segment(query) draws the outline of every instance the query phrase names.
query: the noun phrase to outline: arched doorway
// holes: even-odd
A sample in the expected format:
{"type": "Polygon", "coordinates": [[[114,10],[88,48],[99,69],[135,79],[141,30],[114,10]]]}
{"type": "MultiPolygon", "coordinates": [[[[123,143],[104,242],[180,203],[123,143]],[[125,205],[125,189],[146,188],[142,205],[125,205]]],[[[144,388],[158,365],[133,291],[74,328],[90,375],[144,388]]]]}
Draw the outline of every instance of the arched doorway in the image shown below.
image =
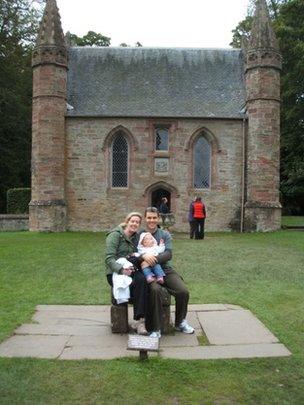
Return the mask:
{"type": "Polygon", "coordinates": [[[168,205],[170,212],[171,210],[171,193],[167,190],[163,188],[158,188],[152,192],[151,195],[151,206],[157,207],[159,209],[161,203],[161,199],[164,197],[166,197],[168,201],[168,205]]]}

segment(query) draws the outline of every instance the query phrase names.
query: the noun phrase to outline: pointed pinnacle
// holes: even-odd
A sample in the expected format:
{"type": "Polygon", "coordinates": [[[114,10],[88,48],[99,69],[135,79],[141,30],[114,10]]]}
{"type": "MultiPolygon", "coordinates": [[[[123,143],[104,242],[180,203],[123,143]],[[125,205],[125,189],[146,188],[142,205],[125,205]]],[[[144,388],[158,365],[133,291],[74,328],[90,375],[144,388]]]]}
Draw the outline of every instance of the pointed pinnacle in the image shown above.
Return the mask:
{"type": "Polygon", "coordinates": [[[249,45],[249,49],[271,49],[278,50],[279,48],[277,40],[274,32],[272,28],[271,21],[267,5],[266,0],[256,0],[256,6],[251,33],[249,45]]]}
{"type": "Polygon", "coordinates": [[[53,46],[65,46],[65,41],[63,32],[61,24],[61,20],[58,9],[57,5],[56,0],[47,0],[42,20],[40,24],[39,34],[37,39],[36,46],[50,45],[53,46]]]}
{"type": "Polygon", "coordinates": [[[67,67],[67,48],[61,24],[61,21],[57,5],[55,0],[47,0],[38,35],[36,45],[33,52],[32,59],[32,67],[43,64],[55,64],[67,67]]]}

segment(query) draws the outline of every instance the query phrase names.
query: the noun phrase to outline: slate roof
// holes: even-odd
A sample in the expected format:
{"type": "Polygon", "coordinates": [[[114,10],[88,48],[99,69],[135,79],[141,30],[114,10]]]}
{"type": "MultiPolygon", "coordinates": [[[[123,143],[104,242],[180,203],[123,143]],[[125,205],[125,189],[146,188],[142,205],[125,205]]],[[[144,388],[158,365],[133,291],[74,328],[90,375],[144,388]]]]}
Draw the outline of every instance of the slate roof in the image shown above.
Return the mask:
{"type": "Polygon", "coordinates": [[[225,49],[171,48],[152,48],[72,47],[69,51],[68,92],[68,103],[75,108],[67,112],[67,116],[116,117],[202,117],[225,118],[241,118],[245,115],[241,111],[245,104],[245,93],[243,69],[243,55],[241,50],[225,49]]]}

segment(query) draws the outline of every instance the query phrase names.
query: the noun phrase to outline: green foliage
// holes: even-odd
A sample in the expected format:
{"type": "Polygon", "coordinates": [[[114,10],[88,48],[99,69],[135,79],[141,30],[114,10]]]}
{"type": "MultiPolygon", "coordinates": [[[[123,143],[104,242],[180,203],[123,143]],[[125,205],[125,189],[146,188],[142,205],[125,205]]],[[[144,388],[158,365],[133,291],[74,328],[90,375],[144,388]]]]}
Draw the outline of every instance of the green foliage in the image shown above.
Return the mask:
{"type": "MultiPolygon", "coordinates": [[[[28,187],[30,183],[31,136],[32,73],[31,64],[31,54],[34,42],[37,35],[39,22],[42,14],[41,8],[46,0],[0,0],[0,124],[0,213],[5,212],[6,208],[6,193],[9,188],[16,187],[28,187]]],[[[94,32],[90,31],[82,37],[70,34],[71,42],[81,46],[110,46],[110,38],[94,32]]]]}
{"type": "Polygon", "coordinates": [[[0,17],[1,53],[7,51],[7,43],[11,40],[13,45],[31,45],[35,39],[37,32],[39,19],[41,15],[39,8],[40,0],[0,0],[0,17]]]}
{"type": "Polygon", "coordinates": [[[21,214],[28,213],[28,205],[30,201],[31,197],[31,189],[29,188],[17,188],[13,189],[9,189],[7,192],[7,213],[10,214],[21,214]]]}
{"type": "Polygon", "coordinates": [[[293,213],[304,213],[304,21],[303,17],[304,13],[304,2],[301,0],[293,0],[281,6],[279,18],[276,24],[276,31],[280,44],[281,51],[283,55],[282,88],[282,104],[281,125],[282,123],[281,160],[282,164],[281,171],[282,178],[281,185],[281,190],[283,194],[285,204],[288,205],[293,213]]]}
{"type": "Polygon", "coordinates": [[[32,83],[31,58],[31,48],[38,26],[39,11],[34,6],[33,1],[27,0],[0,0],[0,119],[0,212],[4,212],[6,207],[6,192],[7,188],[30,186],[30,160],[31,138],[31,105],[32,83]]]}
{"type": "Polygon", "coordinates": [[[111,38],[105,36],[99,33],[94,32],[92,31],[88,31],[88,33],[82,37],[78,37],[78,36],[74,34],[70,34],[70,39],[72,47],[73,46],[99,46],[99,47],[103,46],[107,47],[110,46],[111,40],[111,38]]]}
{"type": "MultiPolygon", "coordinates": [[[[282,100],[281,117],[281,188],[283,203],[289,212],[299,214],[304,212],[304,21],[303,17],[304,13],[304,4],[303,0],[269,0],[268,3],[273,21],[273,27],[279,41],[280,48],[283,58],[283,66],[281,78],[281,96],[282,100]]],[[[243,37],[245,42],[249,37],[252,17],[249,14],[246,19],[240,22],[233,32],[233,39],[231,43],[232,47],[240,47],[243,37]]]]}
{"type": "Polygon", "coordinates": [[[232,42],[229,44],[234,48],[241,48],[249,40],[253,17],[251,16],[247,16],[244,20],[240,22],[234,30],[232,30],[233,36],[232,42]]]}
{"type": "MultiPolygon", "coordinates": [[[[228,303],[240,305],[254,313],[292,353],[292,357],[282,358],[194,361],[168,360],[150,356],[148,362],[141,362],[136,359],[64,361],[27,358],[0,358],[0,403],[7,404],[180,404],[304,404],[303,299],[304,278],[303,269],[304,254],[303,250],[304,232],[283,231],[269,234],[207,234],[205,241],[191,241],[175,235],[173,264],[183,276],[190,288],[190,303],[228,303]]],[[[105,235],[98,233],[75,233],[45,234],[22,232],[16,233],[0,233],[0,341],[12,335],[14,330],[23,323],[29,322],[38,304],[109,304],[109,288],[104,277],[103,262],[105,235]]]]}

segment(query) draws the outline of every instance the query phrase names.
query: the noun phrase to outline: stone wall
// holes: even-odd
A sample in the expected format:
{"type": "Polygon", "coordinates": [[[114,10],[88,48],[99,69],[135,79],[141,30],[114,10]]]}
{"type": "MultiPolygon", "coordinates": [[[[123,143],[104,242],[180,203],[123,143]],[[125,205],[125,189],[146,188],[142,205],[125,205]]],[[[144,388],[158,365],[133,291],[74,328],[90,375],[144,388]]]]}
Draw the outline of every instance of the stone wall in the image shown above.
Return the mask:
{"type": "Polygon", "coordinates": [[[66,186],[67,230],[88,230],[97,231],[109,229],[123,220],[126,213],[136,210],[143,212],[146,206],[151,205],[151,192],[159,187],[164,188],[171,192],[171,207],[176,219],[175,230],[187,232],[189,227],[187,219],[189,203],[198,194],[202,196],[207,208],[206,230],[230,230],[229,223],[234,217],[241,204],[242,144],[243,124],[242,120],[179,119],[173,120],[110,118],[66,118],[66,186]],[[195,190],[192,186],[192,145],[196,136],[203,128],[206,132],[208,139],[212,146],[211,189],[195,190]],[[124,189],[112,189],[110,182],[111,158],[110,153],[111,143],[117,129],[122,129],[128,138],[130,155],[129,168],[129,187],[124,189]],[[154,126],[162,124],[170,126],[169,143],[169,152],[154,152],[154,126]],[[169,172],[165,174],[155,174],[154,169],[154,161],[156,157],[169,157],[169,172]]]}
{"type": "Polygon", "coordinates": [[[29,215],[25,214],[1,214],[0,217],[0,231],[18,231],[29,230],[29,215]]]}

